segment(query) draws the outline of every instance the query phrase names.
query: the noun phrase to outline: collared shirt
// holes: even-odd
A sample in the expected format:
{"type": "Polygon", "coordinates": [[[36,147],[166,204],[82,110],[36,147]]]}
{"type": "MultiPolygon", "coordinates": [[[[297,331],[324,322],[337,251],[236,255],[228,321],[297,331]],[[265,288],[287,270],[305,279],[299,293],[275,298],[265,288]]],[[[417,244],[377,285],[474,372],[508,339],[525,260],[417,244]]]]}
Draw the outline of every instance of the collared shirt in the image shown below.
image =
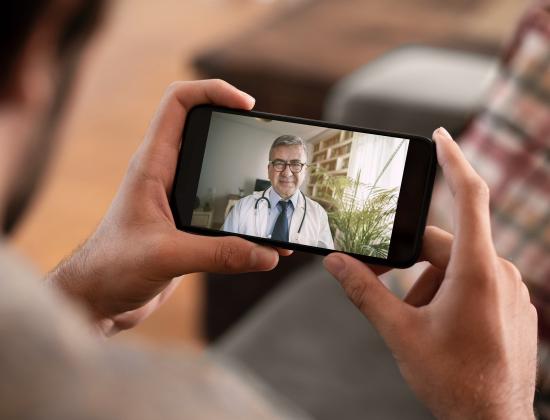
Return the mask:
{"type": "Polygon", "coordinates": [[[293,204],[286,206],[286,211],[288,223],[290,229],[290,224],[294,210],[297,206],[300,192],[299,189],[287,200],[283,200],[273,187],[271,189],[269,195],[269,200],[271,207],[269,214],[268,223],[268,227],[269,237],[271,237],[272,232],[274,228],[275,223],[281,211],[278,205],[279,201],[289,201],[293,204]]]}

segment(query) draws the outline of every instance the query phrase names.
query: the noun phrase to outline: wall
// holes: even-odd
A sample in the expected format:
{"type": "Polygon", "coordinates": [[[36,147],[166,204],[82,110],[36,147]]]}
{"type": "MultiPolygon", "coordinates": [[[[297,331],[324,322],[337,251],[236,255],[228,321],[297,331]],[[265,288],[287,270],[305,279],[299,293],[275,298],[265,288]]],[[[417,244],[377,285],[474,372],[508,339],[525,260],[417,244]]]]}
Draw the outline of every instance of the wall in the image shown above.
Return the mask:
{"type": "Polygon", "coordinates": [[[277,134],[269,130],[263,130],[259,128],[243,124],[229,117],[223,117],[213,114],[199,183],[198,194],[202,206],[208,198],[210,188],[215,188],[214,209],[214,223],[222,223],[228,194],[238,194],[240,188],[244,188],[244,195],[252,193],[256,178],[268,179],[267,166],[269,149],[277,134]]]}
{"type": "MultiPolygon", "coordinates": [[[[203,206],[214,194],[214,225],[223,223],[228,194],[238,194],[241,187],[244,191],[244,195],[252,194],[256,179],[268,179],[267,167],[269,156],[269,150],[274,140],[282,134],[294,134],[300,136],[306,143],[325,132],[327,128],[274,120],[250,118],[229,114],[213,113],[197,193],[203,206]]],[[[301,189],[306,187],[305,181],[301,189]]]]}

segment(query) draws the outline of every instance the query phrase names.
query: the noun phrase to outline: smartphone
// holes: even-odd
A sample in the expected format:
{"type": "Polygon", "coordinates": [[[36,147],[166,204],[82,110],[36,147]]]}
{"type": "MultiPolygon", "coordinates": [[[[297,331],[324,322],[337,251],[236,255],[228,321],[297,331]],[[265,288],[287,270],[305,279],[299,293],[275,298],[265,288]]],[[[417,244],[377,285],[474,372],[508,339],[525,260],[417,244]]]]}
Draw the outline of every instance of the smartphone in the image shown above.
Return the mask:
{"type": "Polygon", "coordinates": [[[368,263],[403,268],[414,264],[418,258],[433,186],[436,166],[435,144],[425,137],[254,111],[243,111],[207,105],[192,108],[187,116],[170,202],[177,229],[193,233],[212,236],[235,235],[262,244],[325,255],[335,251],[344,252],[368,263]]]}

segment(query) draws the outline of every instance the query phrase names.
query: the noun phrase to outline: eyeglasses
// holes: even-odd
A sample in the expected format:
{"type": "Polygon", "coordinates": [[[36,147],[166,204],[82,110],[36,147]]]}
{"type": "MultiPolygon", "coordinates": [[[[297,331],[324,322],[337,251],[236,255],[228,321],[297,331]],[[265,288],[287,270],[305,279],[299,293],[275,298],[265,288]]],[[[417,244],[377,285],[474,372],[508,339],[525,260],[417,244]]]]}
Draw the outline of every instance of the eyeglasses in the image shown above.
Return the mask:
{"type": "Polygon", "coordinates": [[[292,173],[300,173],[304,167],[308,165],[299,161],[291,161],[289,162],[277,159],[275,160],[269,161],[269,163],[273,165],[274,169],[278,172],[282,172],[286,169],[287,165],[290,169],[292,173]]]}

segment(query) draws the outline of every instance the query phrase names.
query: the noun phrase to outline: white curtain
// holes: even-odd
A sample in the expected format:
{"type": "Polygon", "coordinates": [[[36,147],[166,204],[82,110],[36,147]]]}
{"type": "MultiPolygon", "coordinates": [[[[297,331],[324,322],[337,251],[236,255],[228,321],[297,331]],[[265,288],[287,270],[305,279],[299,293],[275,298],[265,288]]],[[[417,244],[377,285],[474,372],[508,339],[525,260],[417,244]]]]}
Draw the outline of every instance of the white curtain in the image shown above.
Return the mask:
{"type": "Polygon", "coordinates": [[[359,195],[366,195],[358,198],[365,199],[372,187],[389,189],[398,187],[398,192],[402,181],[408,147],[408,140],[377,135],[360,133],[354,133],[350,157],[348,176],[354,179],[358,177],[363,186],[359,195]]]}

